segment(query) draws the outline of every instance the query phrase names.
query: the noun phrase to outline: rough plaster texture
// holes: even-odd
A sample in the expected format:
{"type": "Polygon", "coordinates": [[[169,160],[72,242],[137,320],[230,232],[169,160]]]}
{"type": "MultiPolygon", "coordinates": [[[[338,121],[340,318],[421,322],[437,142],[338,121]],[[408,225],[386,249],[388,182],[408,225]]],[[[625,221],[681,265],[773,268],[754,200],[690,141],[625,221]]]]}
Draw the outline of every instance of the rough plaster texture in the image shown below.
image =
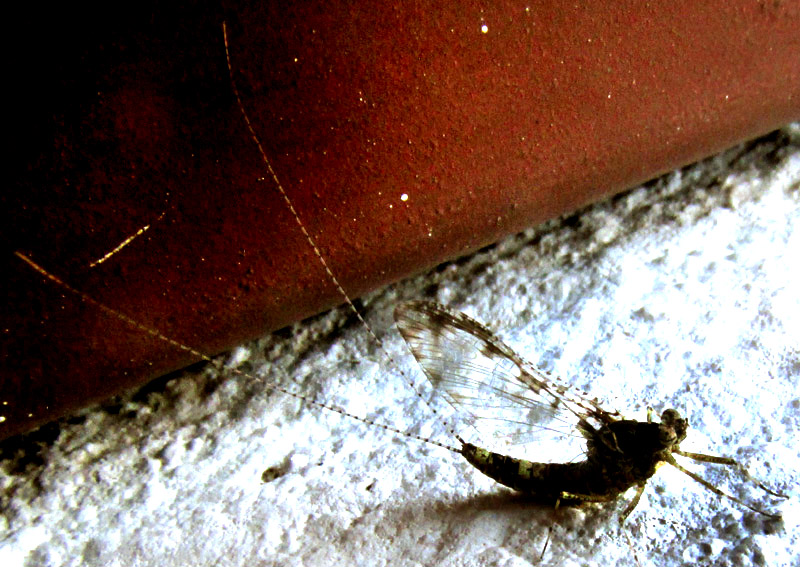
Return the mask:
{"type": "MultiPolygon", "coordinates": [[[[678,408],[692,423],[684,449],[737,457],[757,476],[790,495],[787,501],[773,501],[721,467],[688,463],[693,470],[759,507],[784,513],[781,521],[770,520],[706,491],[673,468],[661,469],[621,531],[616,521],[624,502],[555,511],[526,502],[477,473],[459,456],[269,391],[272,382],[397,428],[452,443],[448,435],[347,309],[339,309],[238,349],[219,361],[258,376],[257,380],[202,365],[53,426],[15,446],[6,445],[1,475],[0,562],[3,566],[132,565],[615,565],[791,565],[797,565],[800,547],[797,431],[800,427],[800,265],[800,129],[795,126],[664,177],[624,195],[508,239],[488,249],[362,299],[361,311],[404,371],[420,382],[422,376],[391,323],[392,306],[405,299],[432,298],[486,322],[529,360],[588,390],[628,416],[643,419],[648,405],[678,408]],[[539,556],[550,526],[553,536],[542,561],[539,556]]],[[[434,406],[448,410],[422,383],[422,390],[434,406]]]]}

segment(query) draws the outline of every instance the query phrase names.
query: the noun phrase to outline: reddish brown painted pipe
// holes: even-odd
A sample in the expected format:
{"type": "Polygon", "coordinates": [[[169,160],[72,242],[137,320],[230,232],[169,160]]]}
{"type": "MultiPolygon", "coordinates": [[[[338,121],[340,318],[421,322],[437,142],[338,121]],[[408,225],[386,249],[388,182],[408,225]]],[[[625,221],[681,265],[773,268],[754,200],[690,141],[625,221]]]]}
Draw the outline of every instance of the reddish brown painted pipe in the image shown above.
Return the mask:
{"type": "Polygon", "coordinates": [[[7,297],[3,319],[0,437],[15,434],[193,361],[193,356],[147,335],[53,284],[12,254],[17,249],[87,295],[204,352],[214,353],[342,302],[277,191],[249,134],[230,86],[221,26],[226,19],[236,82],[264,149],[303,221],[347,292],[353,297],[717,151],[800,117],[800,10],[797,2],[754,2],[750,0],[615,2],[488,3],[466,7],[456,3],[328,2],[285,8],[278,1],[211,12],[204,5],[163,8],[134,5],[124,14],[24,14],[17,17],[16,93],[12,184],[3,198],[7,297]],[[149,229],[99,265],[89,266],[147,225],[149,229]]]}

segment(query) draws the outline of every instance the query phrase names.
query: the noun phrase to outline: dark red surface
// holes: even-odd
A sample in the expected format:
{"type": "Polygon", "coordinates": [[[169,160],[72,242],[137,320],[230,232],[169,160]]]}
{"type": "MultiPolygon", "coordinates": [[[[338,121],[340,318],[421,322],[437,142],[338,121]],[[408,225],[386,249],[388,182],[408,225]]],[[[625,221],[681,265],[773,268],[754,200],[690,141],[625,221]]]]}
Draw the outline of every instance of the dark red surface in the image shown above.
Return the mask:
{"type": "Polygon", "coordinates": [[[273,185],[231,92],[221,26],[226,20],[236,81],[253,124],[278,175],[313,238],[352,297],[618,191],[800,117],[800,2],[727,1],[671,2],[562,2],[460,4],[310,3],[287,8],[276,2],[218,8],[136,3],[122,14],[92,10],[22,14],[14,18],[14,92],[10,191],[3,196],[6,282],[9,300],[4,309],[0,437],[15,434],[193,361],[187,354],[138,331],[46,280],[12,254],[17,249],[89,296],[210,355],[342,302],[273,185]],[[88,266],[147,224],[150,230],[101,265],[88,266]]]}

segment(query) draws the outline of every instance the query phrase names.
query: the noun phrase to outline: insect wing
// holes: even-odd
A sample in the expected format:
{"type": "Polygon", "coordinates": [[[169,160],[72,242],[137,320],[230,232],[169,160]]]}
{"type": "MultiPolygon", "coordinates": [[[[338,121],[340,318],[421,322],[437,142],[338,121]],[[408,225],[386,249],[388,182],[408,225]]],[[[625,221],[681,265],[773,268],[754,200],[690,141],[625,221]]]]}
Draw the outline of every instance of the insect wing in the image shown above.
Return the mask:
{"type": "Polygon", "coordinates": [[[457,411],[462,422],[473,427],[482,437],[480,443],[483,447],[539,461],[563,461],[580,457],[585,444],[576,427],[580,419],[611,415],[597,407],[593,401],[571,395],[567,389],[527,363],[483,325],[465,315],[433,302],[415,301],[399,305],[395,311],[396,324],[418,362],[433,385],[457,411]],[[535,453],[522,447],[535,444],[535,453]]]}

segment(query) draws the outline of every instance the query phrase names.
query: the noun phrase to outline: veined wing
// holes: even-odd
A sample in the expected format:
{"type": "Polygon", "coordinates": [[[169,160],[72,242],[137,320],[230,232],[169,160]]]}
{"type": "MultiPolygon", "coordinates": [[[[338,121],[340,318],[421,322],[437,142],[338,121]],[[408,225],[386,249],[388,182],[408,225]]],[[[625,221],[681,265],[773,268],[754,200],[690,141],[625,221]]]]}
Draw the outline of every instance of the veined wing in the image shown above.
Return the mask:
{"type": "Polygon", "coordinates": [[[484,326],[470,317],[433,302],[414,301],[400,304],[395,310],[395,321],[410,349],[432,384],[455,407],[464,423],[472,426],[483,436],[481,446],[505,452],[525,444],[536,444],[536,454],[520,455],[532,460],[543,461],[570,460],[580,455],[584,445],[578,427],[598,427],[601,423],[616,420],[616,415],[603,410],[594,400],[573,392],[525,361],[484,326]]]}

